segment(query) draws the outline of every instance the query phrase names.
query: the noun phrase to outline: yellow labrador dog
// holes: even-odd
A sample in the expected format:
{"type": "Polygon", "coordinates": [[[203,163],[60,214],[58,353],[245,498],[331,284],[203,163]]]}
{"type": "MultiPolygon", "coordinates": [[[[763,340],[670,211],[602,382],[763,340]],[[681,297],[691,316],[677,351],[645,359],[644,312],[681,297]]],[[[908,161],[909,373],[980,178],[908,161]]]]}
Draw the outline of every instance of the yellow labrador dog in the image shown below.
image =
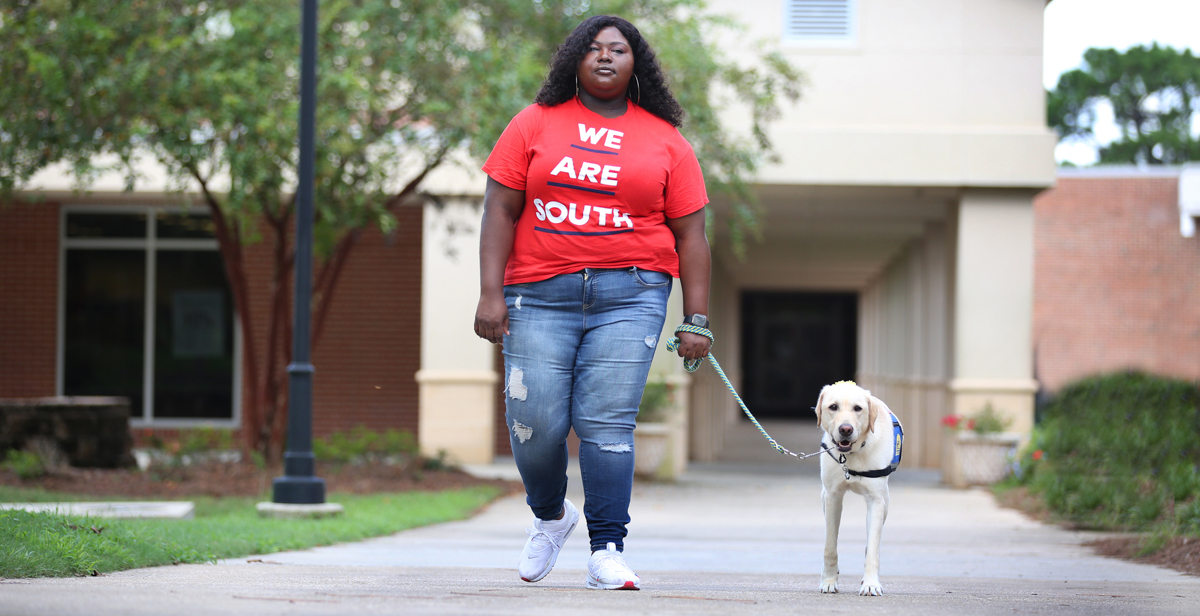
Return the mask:
{"type": "Polygon", "coordinates": [[[826,525],[823,571],[819,588],[822,593],[838,593],[838,559],[837,546],[844,496],[848,490],[864,496],[867,507],[867,542],[864,573],[859,590],[860,595],[880,596],[883,592],[879,577],[881,531],[888,512],[889,500],[888,477],[900,462],[903,434],[899,421],[885,404],[866,390],[849,381],[842,381],[823,387],[815,409],[819,425],[824,431],[822,447],[827,455],[821,455],[822,499],[826,525]]]}

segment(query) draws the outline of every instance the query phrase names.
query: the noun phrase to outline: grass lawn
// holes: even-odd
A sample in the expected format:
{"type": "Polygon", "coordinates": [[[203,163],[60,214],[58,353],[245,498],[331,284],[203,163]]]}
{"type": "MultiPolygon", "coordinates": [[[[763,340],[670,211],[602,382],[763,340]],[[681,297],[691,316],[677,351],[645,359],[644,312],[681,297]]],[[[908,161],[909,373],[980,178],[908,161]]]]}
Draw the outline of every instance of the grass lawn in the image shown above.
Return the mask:
{"type": "MultiPolygon", "coordinates": [[[[259,518],[254,505],[271,498],[200,497],[186,499],[196,503],[195,520],[122,520],[28,513],[21,511],[0,511],[0,578],[91,575],[134,568],[185,563],[211,563],[219,559],[313,547],[385,535],[415,527],[465,518],[501,494],[501,490],[490,485],[434,492],[410,492],[363,495],[332,493],[327,500],[342,504],[346,511],[341,517],[316,520],[286,520],[259,518]]],[[[0,502],[96,501],[100,498],[0,486],[0,502]]]]}

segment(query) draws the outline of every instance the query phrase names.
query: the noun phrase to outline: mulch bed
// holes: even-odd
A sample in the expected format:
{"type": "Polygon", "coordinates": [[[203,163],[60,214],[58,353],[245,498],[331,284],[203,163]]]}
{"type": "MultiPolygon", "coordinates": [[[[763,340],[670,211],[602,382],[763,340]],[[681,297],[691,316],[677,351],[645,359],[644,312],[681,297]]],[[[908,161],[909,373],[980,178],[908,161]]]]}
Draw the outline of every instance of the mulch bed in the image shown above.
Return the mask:
{"type": "Polygon", "coordinates": [[[1087,544],[1098,553],[1106,556],[1120,558],[1137,562],[1163,566],[1192,575],[1200,576],[1200,539],[1193,537],[1175,537],[1162,548],[1151,555],[1140,557],[1136,556],[1142,542],[1141,537],[1119,537],[1094,541],[1087,544]]]}
{"type": "MultiPolygon", "coordinates": [[[[36,479],[23,480],[10,470],[0,469],[0,485],[36,488],[81,495],[92,495],[110,500],[114,498],[140,498],[171,499],[199,496],[260,496],[270,492],[273,480],[283,474],[280,468],[259,468],[251,463],[209,462],[186,466],[151,466],[146,472],[135,469],[95,469],[63,468],[36,479]]],[[[496,486],[506,494],[522,490],[520,482],[477,478],[455,469],[428,469],[372,463],[358,465],[344,464],[318,464],[316,475],[325,480],[327,492],[345,492],[357,494],[411,491],[436,491],[486,485],[496,486]]]]}
{"type": "MultiPolygon", "coordinates": [[[[1147,556],[1137,556],[1144,540],[1142,536],[1133,535],[1101,539],[1085,543],[1100,555],[1170,568],[1187,574],[1200,576],[1200,538],[1190,537],[1175,537],[1159,550],[1147,556]]],[[[1049,524],[1057,524],[1066,528],[1077,529],[1073,525],[1055,519],[1040,497],[1030,493],[1022,486],[1001,493],[997,499],[1001,506],[1018,510],[1034,520],[1049,524]]]]}

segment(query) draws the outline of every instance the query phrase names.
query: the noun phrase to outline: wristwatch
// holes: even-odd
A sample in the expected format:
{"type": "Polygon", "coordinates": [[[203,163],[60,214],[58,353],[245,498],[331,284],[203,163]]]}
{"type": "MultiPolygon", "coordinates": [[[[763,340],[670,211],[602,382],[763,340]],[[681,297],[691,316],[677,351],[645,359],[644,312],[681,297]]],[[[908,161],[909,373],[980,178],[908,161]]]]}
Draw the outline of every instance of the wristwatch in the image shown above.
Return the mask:
{"type": "Polygon", "coordinates": [[[702,314],[692,314],[684,318],[684,324],[690,325],[706,329],[709,329],[709,320],[707,316],[702,314]]]}

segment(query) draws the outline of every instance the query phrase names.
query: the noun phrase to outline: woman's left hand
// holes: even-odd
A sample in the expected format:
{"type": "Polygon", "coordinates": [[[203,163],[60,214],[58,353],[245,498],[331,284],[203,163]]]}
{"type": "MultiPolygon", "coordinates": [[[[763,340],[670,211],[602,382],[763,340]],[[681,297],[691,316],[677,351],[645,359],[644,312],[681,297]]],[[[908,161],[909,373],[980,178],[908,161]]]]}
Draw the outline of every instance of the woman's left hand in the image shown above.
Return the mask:
{"type": "MultiPolygon", "coordinates": [[[[711,255],[705,231],[705,212],[703,208],[679,218],[667,218],[666,223],[676,238],[675,249],[679,256],[684,315],[709,314],[708,305],[711,270],[711,255]]],[[[677,332],[680,344],[677,350],[678,355],[689,360],[701,360],[708,354],[713,341],[705,336],[689,332],[677,332]]]]}
{"type": "Polygon", "coordinates": [[[707,356],[712,344],[710,339],[702,335],[689,332],[677,332],[676,335],[680,341],[677,351],[678,355],[688,360],[700,360],[707,356]]]}

